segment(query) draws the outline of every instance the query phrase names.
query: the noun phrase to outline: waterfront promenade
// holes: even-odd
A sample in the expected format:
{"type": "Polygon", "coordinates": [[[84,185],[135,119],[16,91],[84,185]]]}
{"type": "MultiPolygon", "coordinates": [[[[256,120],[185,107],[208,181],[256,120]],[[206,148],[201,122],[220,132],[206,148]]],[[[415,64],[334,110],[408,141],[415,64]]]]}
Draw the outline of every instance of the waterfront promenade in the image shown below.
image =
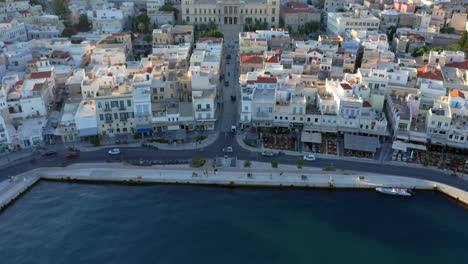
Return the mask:
{"type": "Polygon", "coordinates": [[[424,190],[437,190],[463,203],[468,205],[468,192],[445,184],[421,179],[377,174],[342,171],[325,171],[315,168],[293,169],[267,169],[263,166],[256,169],[252,168],[226,168],[215,170],[207,167],[199,169],[180,166],[160,166],[142,167],[130,166],[122,164],[90,163],[81,163],[62,168],[53,167],[36,169],[17,176],[10,184],[0,183],[0,207],[4,207],[40,179],[55,180],[69,180],[94,182],[151,183],[193,184],[231,186],[285,187],[320,188],[340,188],[373,189],[377,187],[397,187],[424,190]]]}

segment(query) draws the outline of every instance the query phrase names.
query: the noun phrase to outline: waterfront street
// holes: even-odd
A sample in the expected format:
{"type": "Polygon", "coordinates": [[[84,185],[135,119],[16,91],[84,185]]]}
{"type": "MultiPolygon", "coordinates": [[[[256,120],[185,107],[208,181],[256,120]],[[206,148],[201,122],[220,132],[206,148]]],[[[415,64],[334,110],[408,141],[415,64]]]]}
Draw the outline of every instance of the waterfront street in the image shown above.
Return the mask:
{"type": "MultiPolygon", "coordinates": [[[[62,147],[57,147],[58,155],[55,157],[38,157],[34,163],[31,163],[29,157],[10,162],[8,165],[0,168],[0,180],[7,179],[8,176],[13,176],[35,168],[46,167],[67,166],[74,163],[93,162],[117,162],[129,160],[157,160],[161,161],[176,160],[190,160],[196,156],[202,157],[206,159],[212,159],[225,156],[221,148],[228,146],[233,146],[234,152],[229,154],[243,160],[270,162],[275,159],[281,164],[290,164],[295,165],[298,157],[294,156],[284,155],[276,158],[264,157],[258,152],[247,151],[237,144],[235,137],[232,133],[225,132],[219,136],[217,140],[209,146],[201,149],[187,150],[156,150],[138,147],[136,148],[120,148],[122,152],[120,155],[111,156],[107,154],[108,148],[82,153],[79,158],[72,159],[68,159],[64,156],[68,151],[62,147]]],[[[450,185],[466,191],[468,190],[468,182],[462,178],[451,176],[442,171],[431,168],[425,168],[393,165],[377,162],[373,163],[335,159],[330,159],[324,157],[310,162],[306,162],[305,166],[320,168],[328,166],[334,166],[338,170],[356,171],[397,176],[403,176],[434,181],[450,185]]]]}

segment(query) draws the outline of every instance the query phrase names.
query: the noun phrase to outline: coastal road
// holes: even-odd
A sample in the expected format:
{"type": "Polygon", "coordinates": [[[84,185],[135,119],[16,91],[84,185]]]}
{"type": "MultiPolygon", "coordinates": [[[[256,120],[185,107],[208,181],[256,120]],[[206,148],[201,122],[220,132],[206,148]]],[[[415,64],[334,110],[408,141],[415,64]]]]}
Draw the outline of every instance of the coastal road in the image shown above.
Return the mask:
{"type": "MultiPolygon", "coordinates": [[[[211,145],[200,150],[156,150],[145,148],[121,148],[122,154],[119,156],[111,156],[107,154],[107,149],[97,151],[82,153],[80,157],[75,159],[65,159],[66,149],[60,150],[58,157],[41,157],[34,163],[30,163],[28,158],[11,163],[7,166],[0,168],[0,180],[3,180],[10,176],[16,175],[29,170],[40,167],[45,167],[66,166],[73,163],[88,162],[105,162],[110,159],[116,162],[123,160],[137,160],[141,159],[146,160],[189,160],[196,156],[200,156],[206,159],[212,159],[216,157],[223,157],[222,147],[227,146],[233,146],[235,152],[231,154],[241,160],[246,160],[268,162],[275,160],[283,164],[296,164],[297,156],[293,156],[283,155],[272,158],[260,156],[260,153],[248,151],[242,148],[236,143],[235,136],[231,133],[227,133],[226,136],[222,135],[211,145]]],[[[391,165],[385,164],[360,162],[355,161],[319,158],[315,161],[306,162],[305,166],[322,168],[331,165],[340,170],[358,171],[423,179],[440,182],[468,191],[468,181],[444,173],[433,169],[391,165]]]]}

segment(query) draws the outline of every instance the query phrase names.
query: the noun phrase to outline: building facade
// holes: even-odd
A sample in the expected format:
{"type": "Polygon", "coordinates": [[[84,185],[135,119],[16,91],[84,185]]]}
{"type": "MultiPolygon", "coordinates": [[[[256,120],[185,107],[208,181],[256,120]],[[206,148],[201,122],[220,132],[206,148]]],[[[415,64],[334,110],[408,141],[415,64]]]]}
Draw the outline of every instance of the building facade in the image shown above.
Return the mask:
{"type": "Polygon", "coordinates": [[[268,24],[268,27],[279,27],[280,5],[280,0],[248,0],[244,1],[238,0],[226,1],[204,0],[183,0],[181,5],[182,11],[182,20],[189,24],[198,25],[203,24],[207,24],[211,22],[220,25],[232,24],[243,25],[250,22],[254,23],[256,21],[268,24]]]}

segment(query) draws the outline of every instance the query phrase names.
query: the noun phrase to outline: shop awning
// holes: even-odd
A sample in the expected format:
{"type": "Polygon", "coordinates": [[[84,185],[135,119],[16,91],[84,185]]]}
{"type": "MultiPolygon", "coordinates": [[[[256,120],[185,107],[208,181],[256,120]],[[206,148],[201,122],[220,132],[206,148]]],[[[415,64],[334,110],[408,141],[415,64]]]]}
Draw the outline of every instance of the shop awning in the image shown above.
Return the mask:
{"type": "Polygon", "coordinates": [[[139,128],[138,130],[137,128],[137,133],[148,133],[152,130],[149,128],[139,128]]]}
{"type": "Polygon", "coordinates": [[[372,137],[356,135],[346,134],[344,136],[344,148],[348,150],[353,150],[371,152],[376,152],[377,148],[381,147],[380,146],[380,143],[378,138],[376,137],[372,137]]]}
{"type": "Polygon", "coordinates": [[[98,129],[96,128],[88,128],[84,129],[79,129],[78,132],[79,136],[82,137],[98,135],[98,129]]]}
{"type": "Polygon", "coordinates": [[[322,141],[321,133],[312,133],[304,131],[303,131],[301,135],[301,140],[302,142],[317,143],[321,143],[322,141]]]}

